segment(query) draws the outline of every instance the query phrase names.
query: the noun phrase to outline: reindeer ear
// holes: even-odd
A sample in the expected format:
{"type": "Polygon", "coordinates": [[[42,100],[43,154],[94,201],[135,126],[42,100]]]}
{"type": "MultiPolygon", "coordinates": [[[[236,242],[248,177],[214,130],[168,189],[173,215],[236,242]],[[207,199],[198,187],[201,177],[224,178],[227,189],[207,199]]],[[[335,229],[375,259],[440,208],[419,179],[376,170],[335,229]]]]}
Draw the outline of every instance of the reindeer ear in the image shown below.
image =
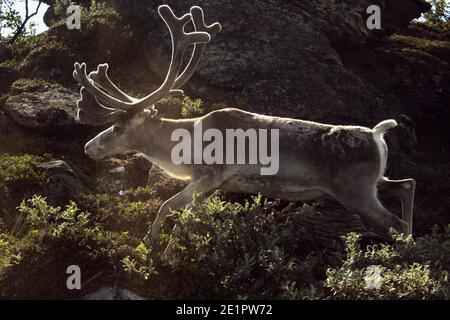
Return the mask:
{"type": "Polygon", "coordinates": [[[153,119],[158,117],[158,110],[154,107],[150,108],[145,109],[144,116],[148,119],[153,119]]]}
{"type": "Polygon", "coordinates": [[[152,118],[157,118],[158,116],[158,108],[157,110],[154,106],[151,110],[151,114],[152,118]]]}

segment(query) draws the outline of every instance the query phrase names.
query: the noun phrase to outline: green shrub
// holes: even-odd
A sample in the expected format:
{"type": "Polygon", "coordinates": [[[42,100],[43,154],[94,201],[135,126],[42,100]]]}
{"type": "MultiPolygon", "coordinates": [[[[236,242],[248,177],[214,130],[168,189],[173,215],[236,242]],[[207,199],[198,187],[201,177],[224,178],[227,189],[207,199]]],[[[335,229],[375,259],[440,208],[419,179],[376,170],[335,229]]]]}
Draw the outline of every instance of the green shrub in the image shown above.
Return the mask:
{"type": "Polygon", "coordinates": [[[24,179],[29,180],[40,180],[43,178],[42,174],[38,172],[36,168],[42,160],[42,158],[35,156],[29,155],[15,156],[4,154],[0,156],[0,183],[7,183],[16,180],[24,179]]]}
{"type": "Polygon", "coordinates": [[[173,218],[164,223],[160,243],[149,249],[140,242],[160,203],[149,188],[139,188],[120,195],[96,195],[82,198],[79,205],[72,202],[63,209],[50,206],[43,198],[35,196],[18,207],[20,217],[13,231],[0,224],[0,298],[76,298],[105,286],[118,284],[147,298],[222,299],[425,299],[448,298],[448,274],[450,263],[450,226],[442,232],[436,228],[432,234],[416,239],[392,234],[392,243],[373,244],[362,249],[357,234],[350,234],[345,239],[346,253],[317,247],[304,223],[315,207],[298,207],[293,205],[283,208],[279,203],[268,201],[259,196],[241,204],[223,201],[217,197],[209,198],[202,202],[195,201],[190,209],[183,210],[178,214],[179,232],[173,235],[172,253],[166,256],[162,254],[172,232],[173,218]],[[66,269],[71,264],[80,265],[86,284],[80,292],[72,292],[65,287],[66,269]],[[369,288],[367,278],[373,265],[380,273],[379,287],[369,288]]]}
{"type": "MultiPolygon", "coordinates": [[[[162,257],[162,262],[156,261],[155,267],[158,273],[150,277],[149,285],[143,294],[152,297],[202,299],[220,298],[224,299],[249,298],[284,298],[293,299],[303,297],[317,298],[321,289],[321,280],[317,281],[316,274],[325,274],[325,269],[323,252],[315,247],[301,224],[303,213],[309,209],[277,211],[277,204],[258,197],[244,204],[225,202],[214,196],[201,203],[195,202],[194,208],[181,211],[178,221],[181,230],[175,238],[172,255],[162,257]]],[[[170,235],[162,234],[161,249],[165,248],[170,235]]],[[[171,224],[167,222],[165,230],[172,232],[171,224]]]]}
{"type": "Polygon", "coordinates": [[[415,241],[410,237],[401,236],[393,234],[394,243],[369,246],[365,250],[361,250],[359,243],[359,235],[351,234],[345,238],[347,256],[340,268],[330,268],[327,272],[327,286],[331,290],[333,299],[445,299],[449,298],[449,286],[448,277],[450,253],[450,227],[447,227],[444,232],[440,234],[435,230],[432,235],[423,237],[415,241]],[[374,286],[372,273],[374,268],[378,269],[374,286]]]}
{"type": "Polygon", "coordinates": [[[199,116],[203,115],[204,111],[202,107],[203,101],[200,99],[195,99],[193,100],[188,97],[185,97],[182,104],[181,109],[181,113],[182,117],[186,118],[190,118],[199,116]]]}
{"type": "MultiPolygon", "coordinates": [[[[91,220],[90,214],[80,210],[75,203],[70,203],[64,210],[58,207],[49,206],[43,198],[36,196],[22,203],[19,208],[19,212],[24,216],[21,234],[7,240],[0,241],[0,249],[6,252],[5,258],[0,261],[0,298],[74,298],[92,289],[91,285],[96,287],[104,285],[112,285],[121,279],[121,261],[125,258],[126,248],[129,243],[136,245],[136,240],[130,237],[127,232],[114,232],[106,229],[101,225],[91,220]],[[100,274],[102,275],[78,292],[68,290],[66,286],[66,268],[70,265],[79,265],[82,271],[84,283],[94,276],[100,274]]],[[[4,234],[0,239],[6,239],[4,234]]]]}
{"type": "Polygon", "coordinates": [[[12,227],[18,218],[17,215],[16,208],[24,198],[30,197],[40,189],[40,185],[46,181],[47,177],[36,168],[42,161],[41,157],[29,155],[13,156],[6,154],[0,154],[0,221],[8,227],[12,227]]]}
{"type": "MultiPolygon", "coordinates": [[[[83,138],[90,132],[81,132],[77,130],[69,130],[52,134],[47,132],[43,133],[35,132],[31,135],[27,132],[18,131],[5,136],[0,135],[0,138],[9,141],[14,141],[14,143],[4,143],[0,144],[0,155],[3,154],[15,155],[17,157],[25,156],[26,157],[32,157],[37,160],[35,164],[45,161],[57,160],[63,160],[67,162],[81,180],[89,186],[94,187],[93,183],[96,182],[92,178],[92,173],[97,166],[95,162],[84,154],[83,146],[87,138],[83,138]]],[[[32,196],[31,192],[28,197],[32,196]]]]}
{"type": "Polygon", "coordinates": [[[138,238],[143,238],[148,231],[154,219],[159,208],[162,203],[159,199],[154,197],[154,192],[152,189],[139,187],[141,188],[132,189],[121,192],[121,194],[99,194],[83,196],[79,201],[79,207],[92,213],[92,218],[109,230],[113,230],[122,232],[126,231],[138,238]]]}
{"type": "Polygon", "coordinates": [[[449,20],[450,16],[450,5],[447,0],[427,0],[432,5],[432,9],[424,14],[425,20],[428,25],[435,27],[445,28],[443,29],[449,30],[450,24],[449,20]]]}

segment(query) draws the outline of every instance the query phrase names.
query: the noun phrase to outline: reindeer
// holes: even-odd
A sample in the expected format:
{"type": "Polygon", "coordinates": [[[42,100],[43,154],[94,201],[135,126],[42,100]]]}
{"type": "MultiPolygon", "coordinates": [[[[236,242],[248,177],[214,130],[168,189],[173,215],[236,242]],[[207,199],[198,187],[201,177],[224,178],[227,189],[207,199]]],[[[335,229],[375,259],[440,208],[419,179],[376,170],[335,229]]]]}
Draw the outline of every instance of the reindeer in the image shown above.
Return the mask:
{"type": "Polygon", "coordinates": [[[75,63],[74,79],[81,84],[81,98],[78,102],[78,117],[81,122],[94,125],[112,125],[85,144],[85,153],[93,159],[99,159],[115,154],[131,152],[140,152],[150,161],[163,169],[171,176],[189,181],[186,188],[162,204],[149,232],[143,240],[146,245],[151,246],[159,235],[161,224],[172,210],[177,210],[190,204],[194,193],[201,198],[206,197],[219,188],[230,192],[257,193],[274,198],[292,201],[306,201],[324,198],[334,198],[350,212],[358,214],[367,226],[386,231],[392,227],[405,234],[411,234],[415,183],[414,179],[391,180],[384,176],[387,159],[387,146],[383,138],[387,130],[398,125],[394,120],[386,120],[372,128],[323,124],[310,121],[261,115],[232,108],[217,110],[198,118],[178,120],[162,118],[158,115],[154,105],[163,98],[183,93],[180,89],[191,77],[211,36],[222,30],[219,23],[206,25],[201,7],[193,6],[190,11],[178,19],[168,5],[161,5],[158,10],[170,33],[172,44],[171,62],[165,79],[158,89],[142,99],[131,97],[118,88],[107,75],[108,65],[103,63],[87,76],[85,63],[75,63]],[[171,160],[171,151],[176,143],[170,138],[175,129],[183,128],[191,132],[200,120],[204,128],[214,128],[223,132],[227,129],[278,129],[280,138],[279,149],[279,171],[274,175],[261,175],[257,164],[174,164],[171,160]],[[401,199],[402,205],[402,219],[398,218],[383,206],[376,195],[380,189],[401,199]],[[181,73],[184,51],[189,45],[193,46],[190,60],[181,73]],[[192,22],[195,31],[187,33],[183,30],[188,22],[192,22]]]}

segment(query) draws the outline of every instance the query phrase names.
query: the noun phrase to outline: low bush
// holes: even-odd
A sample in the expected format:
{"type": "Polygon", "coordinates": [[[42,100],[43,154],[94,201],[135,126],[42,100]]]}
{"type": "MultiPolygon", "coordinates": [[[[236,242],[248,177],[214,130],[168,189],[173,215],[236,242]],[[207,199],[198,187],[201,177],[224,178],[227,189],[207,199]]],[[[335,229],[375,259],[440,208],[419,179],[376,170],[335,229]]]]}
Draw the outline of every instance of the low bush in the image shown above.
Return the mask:
{"type": "Polygon", "coordinates": [[[437,228],[429,235],[414,239],[393,233],[391,243],[376,243],[362,248],[358,234],[351,234],[345,237],[345,251],[319,247],[303,221],[315,211],[314,207],[291,205],[285,208],[277,202],[271,202],[259,196],[242,203],[226,202],[215,196],[202,202],[195,201],[191,207],[178,213],[164,224],[160,240],[153,248],[147,248],[140,240],[153,220],[160,201],[148,187],[125,191],[119,195],[99,195],[87,196],[79,200],[79,205],[72,202],[63,209],[48,205],[43,198],[35,196],[21,204],[17,210],[19,218],[13,229],[0,223],[0,298],[77,298],[106,286],[121,286],[152,299],[334,299],[448,299],[448,274],[450,263],[450,226],[441,231],[437,228]],[[66,287],[68,265],[79,265],[82,271],[82,291],[70,291],[66,287]],[[162,253],[172,235],[173,243],[170,256],[162,253]],[[175,221],[180,225],[179,232],[172,234],[172,228],[175,221]]]}
{"type": "Polygon", "coordinates": [[[332,298],[341,299],[449,299],[449,284],[448,279],[450,252],[450,225],[441,234],[436,227],[434,232],[415,241],[410,237],[393,234],[394,244],[378,244],[361,249],[358,242],[360,237],[356,234],[350,234],[345,238],[347,255],[340,268],[332,268],[327,271],[327,285],[332,293],[332,298]]]}

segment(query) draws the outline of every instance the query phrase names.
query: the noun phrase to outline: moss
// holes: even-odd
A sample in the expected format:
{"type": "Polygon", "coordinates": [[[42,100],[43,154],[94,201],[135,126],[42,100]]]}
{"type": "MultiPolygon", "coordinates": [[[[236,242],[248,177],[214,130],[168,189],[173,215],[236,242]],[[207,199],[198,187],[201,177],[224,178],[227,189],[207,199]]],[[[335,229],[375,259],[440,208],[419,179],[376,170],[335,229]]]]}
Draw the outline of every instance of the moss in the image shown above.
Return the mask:
{"type": "Polygon", "coordinates": [[[397,34],[390,37],[391,40],[403,43],[413,47],[419,48],[425,50],[429,50],[435,48],[448,49],[446,50],[450,49],[450,41],[430,40],[430,39],[414,37],[412,36],[401,35],[397,34]]]}
{"type": "Polygon", "coordinates": [[[171,97],[163,99],[156,104],[156,108],[161,116],[168,118],[180,119],[181,118],[190,118],[202,116],[210,112],[227,107],[226,105],[221,103],[217,103],[207,104],[203,100],[198,98],[194,99],[188,96],[184,95],[181,97],[171,97]]]}
{"type": "Polygon", "coordinates": [[[42,158],[35,156],[28,155],[18,156],[14,156],[4,154],[0,156],[0,181],[3,183],[8,183],[13,181],[22,179],[41,180],[43,177],[36,169],[39,164],[42,160],[42,158]]]}
{"type": "Polygon", "coordinates": [[[32,155],[41,157],[44,161],[49,161],[58,159],[66,161],[72,168],[79,178],[89,185],[93,187],[92,172],[96,166],[95,162],[89,158],[84,154],[83,145],[86,138],[78,136],[73,136],[69,133],[63,132],[57,136],[53,135],[47,135],[34,132],[32,135],[28,132],[18,132],[5,136],[0,136],[0,138],[15,142],[7,144],[6,143],[0,144],[0,153],[19,155],[32,155]]]}
{"type": "Polygon", "coordinates": [[[48,81],[43,79],[33,79],[24,78],[16,80],[11,86],[10,91],[11,94],[18,94],[24,92],[30,92],[35,91],[42,88],[48,88],[57,87],[58,85],[57,83],[48,81]]]}

